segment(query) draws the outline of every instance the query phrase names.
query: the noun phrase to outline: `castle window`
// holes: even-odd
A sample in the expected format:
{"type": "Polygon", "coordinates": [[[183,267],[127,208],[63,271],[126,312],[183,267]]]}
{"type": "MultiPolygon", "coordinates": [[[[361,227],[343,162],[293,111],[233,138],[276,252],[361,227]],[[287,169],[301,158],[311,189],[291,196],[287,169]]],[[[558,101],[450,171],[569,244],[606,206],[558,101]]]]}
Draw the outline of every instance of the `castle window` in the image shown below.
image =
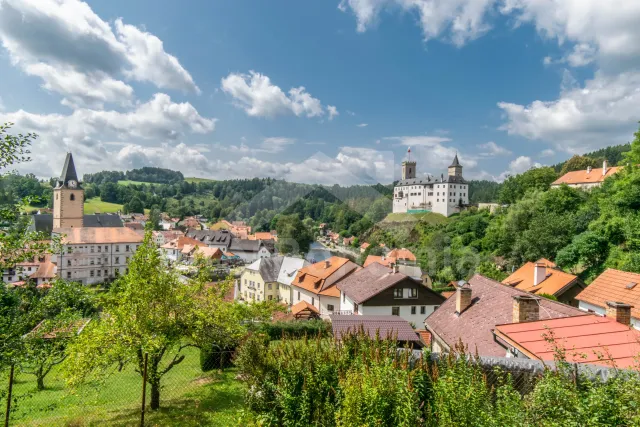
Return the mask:
{"type": "Polygon", "coordinates": [[[73,201],[75,200],[75,195],[73,194],[70,195],[70,200],[73,201]]]}
{"type": "Polygon", "coordinates": [[[59,194],[56,194],[56,200],[58,200],[58,198],[59,194]]]}

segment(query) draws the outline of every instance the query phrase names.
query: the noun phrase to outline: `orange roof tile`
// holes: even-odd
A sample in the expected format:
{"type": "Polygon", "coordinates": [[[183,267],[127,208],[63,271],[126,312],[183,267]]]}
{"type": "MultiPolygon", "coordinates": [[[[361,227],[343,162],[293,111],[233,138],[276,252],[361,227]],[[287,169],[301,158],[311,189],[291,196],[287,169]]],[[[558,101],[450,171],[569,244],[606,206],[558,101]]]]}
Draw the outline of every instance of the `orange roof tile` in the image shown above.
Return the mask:
{"type": "Polygon", "coordinates": [[[402,249],[394,249],[390,251],[387,255],[388,258],[394,258],[398,260],[403,260],[416,261],[416,257],[412,252],[405,248],[400,248],[402,249]]]}
{"type": "Polygon", "coordinates": [[[46,254],[43,262],[39,263],[38,268],[33,274],[28,277],[34,279],[42,278],[43,279],[52,279],[56,276],[57,266],[51,260],[51,254],[46,254]]]}
{"type": "Polygon", "coordinates": [[[357,269],[359,267],[346,258],[333,256],[327,260],[316,263],[299,269],[295,278],[291,284],[320,295],[339,297],[340,294],[335,285],[336,280],[326,285],[326,280],[332,276],[336,272],[341,273],[343,277],[357,269]],[[344,271],[340,272],[338,271],[344,267],[344,271]]]}
{"type": "Polygon", "coordinates": [[[126,227],[80,227],[78,228],[54,228],[53,232],[63,236],[61,240],[61,244],[70,244],[123,243],[141,243],[144,237],[137,233],[133,230],[126,227]]]}
{"type": "Polygon", "coordinates": [[[606,301],[613,301],[620,302],[632,305],[631,315],[636,318],[640,318],[640,274],[621,271],[613,269],[607,269],[580,293],[576,297],[576,299],[596,306],[606,308],[606,301]]]}
{"type": "Polygon", "coordinates": [[[161,248],[166,249],[178,249],[183,250],[186,245],[191,249],[197,246],[203,247],[207,245],[201,241],[184,236],[180,236],[180,237],[162,245],[161,248]]]}
{"type": "Polygon", "coordinates": [[[360,247],[360,248],[365,249],[366,249],[371,245],[367,242],[363,243],[360,247]]]}
{"type": "Polygon", "coordinates": [[[316,313],[319,314],[319,310],[314,306],[310,304],[305,301],[300,301],[300,302],[296,304],[291,307],[291,313],[295,315],[306,309],[316,313]]]}
{"type": "Polygon", "coordinates": [[[539,321],[496,325],[495,333],[509,344],[519,349],[529,357],[551,362],[556,354],[555,347],[565,350],[566,357],[568,362],[598,364],[625,368],[637,366],[636,358],[640,352],[640,331],[635,330],[612,319],[595,315],[576,316],[543,320],[539,321]],[[555,343],[547,342],[552,336],[555,343]]]}
{"type": "Polygon", "coordinates": [[[455,295],[456,291],[444,291],[440,293],[443,297],[447,298],[447,299],[453,295],[455,295]]]}
{"type": "Polygon", "coordinates": [[[532,293],[539,294],[559,295],[566,291],[571,284],[578,284],[578,277],[554,268],[555,264],[547,259],[542,258],[535,263],[529,262],[524,265],[502,281],[503,284],[532,293]],[[534,276],[535,266],[538,262],[546,265],[545,272],[546,276],[542,282],[534,286],[534,276]]]}
{"type": "Polygon", "coordinates": [[[376,262],[384,266],[389,267],[391,263],[395,261],[396,260],[392,260],[387,257],[371,255],[368,255],[364,263],[364,267],[366,267],[376,262]]]}
{"type": "Polygon", "coordinates": [[[577,184],[596,183],[604,181],[607,178],[617,173],[623,167],[609,167],[604,175],[602,168],[595,168],[590,171],[586,170],[575,171],[569,172],[565,174],[552,183],[552,185],[571,184],[577,184]]]}

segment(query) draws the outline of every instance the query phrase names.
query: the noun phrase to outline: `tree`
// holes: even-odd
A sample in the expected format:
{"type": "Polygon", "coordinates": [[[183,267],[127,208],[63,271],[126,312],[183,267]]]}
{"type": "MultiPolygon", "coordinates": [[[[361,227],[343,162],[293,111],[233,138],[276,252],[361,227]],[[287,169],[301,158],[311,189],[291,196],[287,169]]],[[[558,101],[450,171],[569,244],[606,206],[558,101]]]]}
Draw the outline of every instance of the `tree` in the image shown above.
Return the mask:
{"type": "Polygon", "coordinates": [[[477,273],[489,278],[500,282],[505,279],[509,275],[507,273],[497,268],[497,266],[492,262],[488,261],[484,261],[479,264],[476,269],[476,273],[477,273]]]}
{"type": "Polygon", "coordinates": [[[141,200],[136,196],[134,196],[129,202],[126,206],[127,206],[127,213],[144,213],[144,206],[141,200]]]}
{"type": "Polygon", "coordinates": [[[100,194],[101,200],[106,202],[117,203],[118,199],[118,184],[111,182],[104,182],[100,187],[100,194]]]}
{"type": "Polygon", "coordinates": [[[149,217],[145,225],[145,229],[147,230],[156,231],[161,229],[160,223],[161,219],[161,214],[159,210],[154,206],[150,211],[149,213],[149,217]]]}
{"type": "Polygon", "coordinates": [[[499,199],[500,203],[511,204],[522,198],[528,192],[534,190],[547,191],[550,187],[551,183],[557,179],[557,174],[553,168],[547,167],[540,167],[531,169],[521,174],[508,177],[503,184],[499,193],[499,199]]]}
{"type": "Polygon", "coordinates": [[[304,225],[297,214],[279,215],[275,227],[278,237],[277,248],[279,252],[285,254],[304,253],[308,252],[312,239],[312,233],[304,225]]]}
{"type": "Polygon", "coordinates": [[[583,156],[575,155],[564,163],[560,171],[560,175],[563,175],[569,172],[583,170],[585,170],[589,167],[596,168],[601,167],[604,159],[601,159],[583,156]]]}

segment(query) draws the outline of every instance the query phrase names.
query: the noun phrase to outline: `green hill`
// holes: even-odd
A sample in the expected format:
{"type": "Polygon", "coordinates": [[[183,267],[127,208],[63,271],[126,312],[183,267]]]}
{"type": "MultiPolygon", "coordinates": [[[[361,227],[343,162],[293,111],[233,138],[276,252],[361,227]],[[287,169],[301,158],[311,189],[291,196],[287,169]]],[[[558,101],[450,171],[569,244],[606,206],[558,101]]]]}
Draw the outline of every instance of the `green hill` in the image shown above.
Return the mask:
{"type": "Polygon", "coordinates": [[[104,213],[114,213],[123,210],[123,205],[114,203],[104,202],[98,197],[85,200],[84,207],[85,214],[104,213]]]}

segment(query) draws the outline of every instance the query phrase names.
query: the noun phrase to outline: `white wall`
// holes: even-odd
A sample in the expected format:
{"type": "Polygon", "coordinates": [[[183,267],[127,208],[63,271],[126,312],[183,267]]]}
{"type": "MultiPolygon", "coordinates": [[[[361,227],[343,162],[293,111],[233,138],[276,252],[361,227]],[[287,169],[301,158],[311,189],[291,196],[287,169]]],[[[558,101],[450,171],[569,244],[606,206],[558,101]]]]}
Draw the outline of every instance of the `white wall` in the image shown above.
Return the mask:
{"type": "Polygon", "coordinates": [[[341,291],[339,310],[342,311],[349,311],[353,312],[354,308],[354,304],[352,300],[348,297],[346,297],[341,291]]]}
{"type": "MultiPolygon", "coordinates": [[[[434,310],[435,306],[429,305],[425,306],[425,314],[421,314],[421,306],[417,305],[416,308],[416,315],[411,315],[411,306],[399,306],[400,310],[400,317],[401,317],[411,323],[413,323],[416,328],[420,329],[424,329],[424,321],[434,310]]],[[[359,306],[359,314],[366,315],[392,315],[392,306],[367,306],[366,303],[359,306]]]]}
{"type": "MultiPolygon", "coordinates": [[[[591,311],[599,315],[604,316],[606,315],[606,309],[602,307],[596,306],[579,300],[579,309],[583,311],[591,311]]],[[[633,317],[631,319],[631,325],[636,329],[640,330],[640,319],[633,317]]]]}
{"type": "Polygon", "coordinates": [[[320,297],[320,312],[323,317],[329,314],[331,314],[335,311],[340,309],[340,299],[337,297],[333,297],[321,295],[320,297]],[[333,310],[329,310],[329,305],[333,305],[333,310]]]}

